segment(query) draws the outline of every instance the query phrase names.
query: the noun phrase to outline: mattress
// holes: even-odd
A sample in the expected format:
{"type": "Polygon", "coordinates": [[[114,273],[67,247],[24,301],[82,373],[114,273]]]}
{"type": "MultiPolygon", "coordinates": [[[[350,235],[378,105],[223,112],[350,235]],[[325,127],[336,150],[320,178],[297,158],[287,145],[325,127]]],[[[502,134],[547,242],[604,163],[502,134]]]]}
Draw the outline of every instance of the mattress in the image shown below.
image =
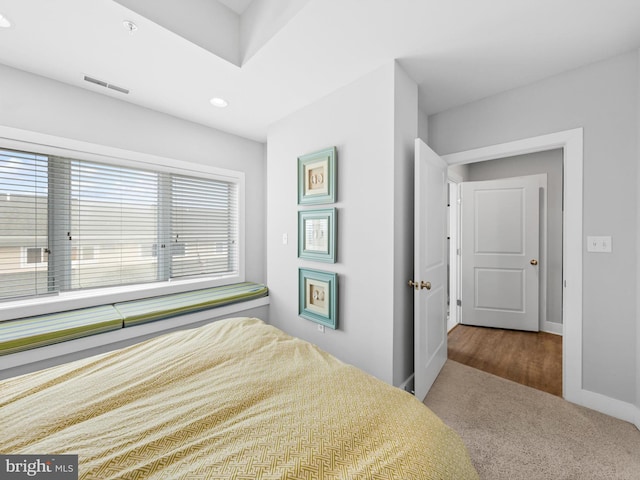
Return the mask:
{"type": "Polygon", "coordinates": [[[196,329],[173,332],[130,347],[0,382],[0,454],[71,454],[79,456],[79,477],[85,479],[386,479],[478,479],[460,437],[414,397],[340,361],[310,343],[294,338],[256,318],[241,318],[218,321],[196,329]]]}

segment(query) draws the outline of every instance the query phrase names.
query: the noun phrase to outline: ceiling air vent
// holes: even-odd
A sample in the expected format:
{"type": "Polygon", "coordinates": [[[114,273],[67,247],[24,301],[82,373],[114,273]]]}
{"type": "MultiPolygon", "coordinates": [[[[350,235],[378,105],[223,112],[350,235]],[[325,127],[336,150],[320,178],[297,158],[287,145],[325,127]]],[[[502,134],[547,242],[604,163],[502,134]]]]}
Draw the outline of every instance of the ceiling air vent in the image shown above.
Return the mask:
{"type": "Polygon", "coordinates": [[[129,90],[124,88],[92,77],[85,75],[84,80],[91,83],[107,88],[117,91],[124,94],[129,94],[129,90]]]}

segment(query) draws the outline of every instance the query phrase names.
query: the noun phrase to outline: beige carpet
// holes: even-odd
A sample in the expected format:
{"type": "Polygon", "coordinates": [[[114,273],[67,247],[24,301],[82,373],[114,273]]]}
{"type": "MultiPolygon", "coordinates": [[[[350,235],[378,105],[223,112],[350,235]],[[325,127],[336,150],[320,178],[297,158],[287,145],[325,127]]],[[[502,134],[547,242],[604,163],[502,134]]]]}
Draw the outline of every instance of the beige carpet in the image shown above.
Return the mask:
{"type": "Polygon", "coordinates": [[[450,360],[448,360],[424,403],[460,434],[482,479],[493,480],[532,480],[553,479],[598,480],[611,479],[640,480],[640,431],[630,424],[570,403],[560,398],[495,376],[450,360]]]}

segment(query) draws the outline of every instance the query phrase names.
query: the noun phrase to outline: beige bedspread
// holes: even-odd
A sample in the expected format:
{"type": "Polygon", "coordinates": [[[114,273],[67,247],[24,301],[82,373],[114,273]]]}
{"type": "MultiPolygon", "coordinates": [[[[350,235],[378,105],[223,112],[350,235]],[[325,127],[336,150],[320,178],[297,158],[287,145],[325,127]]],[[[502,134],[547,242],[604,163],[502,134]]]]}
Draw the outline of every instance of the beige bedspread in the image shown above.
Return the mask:
{"type": "Polygon", "coordinates": [[[0,454],[79,454],[80,477],[87,479],[346,479],[477,479],[477,475],[458,436],[415,398],[343,363],[309,343],[291,337],[257,319],[240,318],[221,321],[196,329],[171,333],[128,348],[0,382],[0,454]]]}

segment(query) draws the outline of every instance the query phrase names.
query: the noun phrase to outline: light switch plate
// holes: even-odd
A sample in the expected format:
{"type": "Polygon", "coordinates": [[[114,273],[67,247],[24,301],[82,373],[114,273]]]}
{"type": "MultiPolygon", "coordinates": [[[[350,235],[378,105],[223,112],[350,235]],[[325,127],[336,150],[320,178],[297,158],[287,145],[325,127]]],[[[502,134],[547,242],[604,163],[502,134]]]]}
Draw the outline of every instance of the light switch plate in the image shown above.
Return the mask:
{"type": "Polygon", "coordinates": [[[612,253],[612,240],[611,236],[587,236],[587,251],[595,253],[612,253]]]}

